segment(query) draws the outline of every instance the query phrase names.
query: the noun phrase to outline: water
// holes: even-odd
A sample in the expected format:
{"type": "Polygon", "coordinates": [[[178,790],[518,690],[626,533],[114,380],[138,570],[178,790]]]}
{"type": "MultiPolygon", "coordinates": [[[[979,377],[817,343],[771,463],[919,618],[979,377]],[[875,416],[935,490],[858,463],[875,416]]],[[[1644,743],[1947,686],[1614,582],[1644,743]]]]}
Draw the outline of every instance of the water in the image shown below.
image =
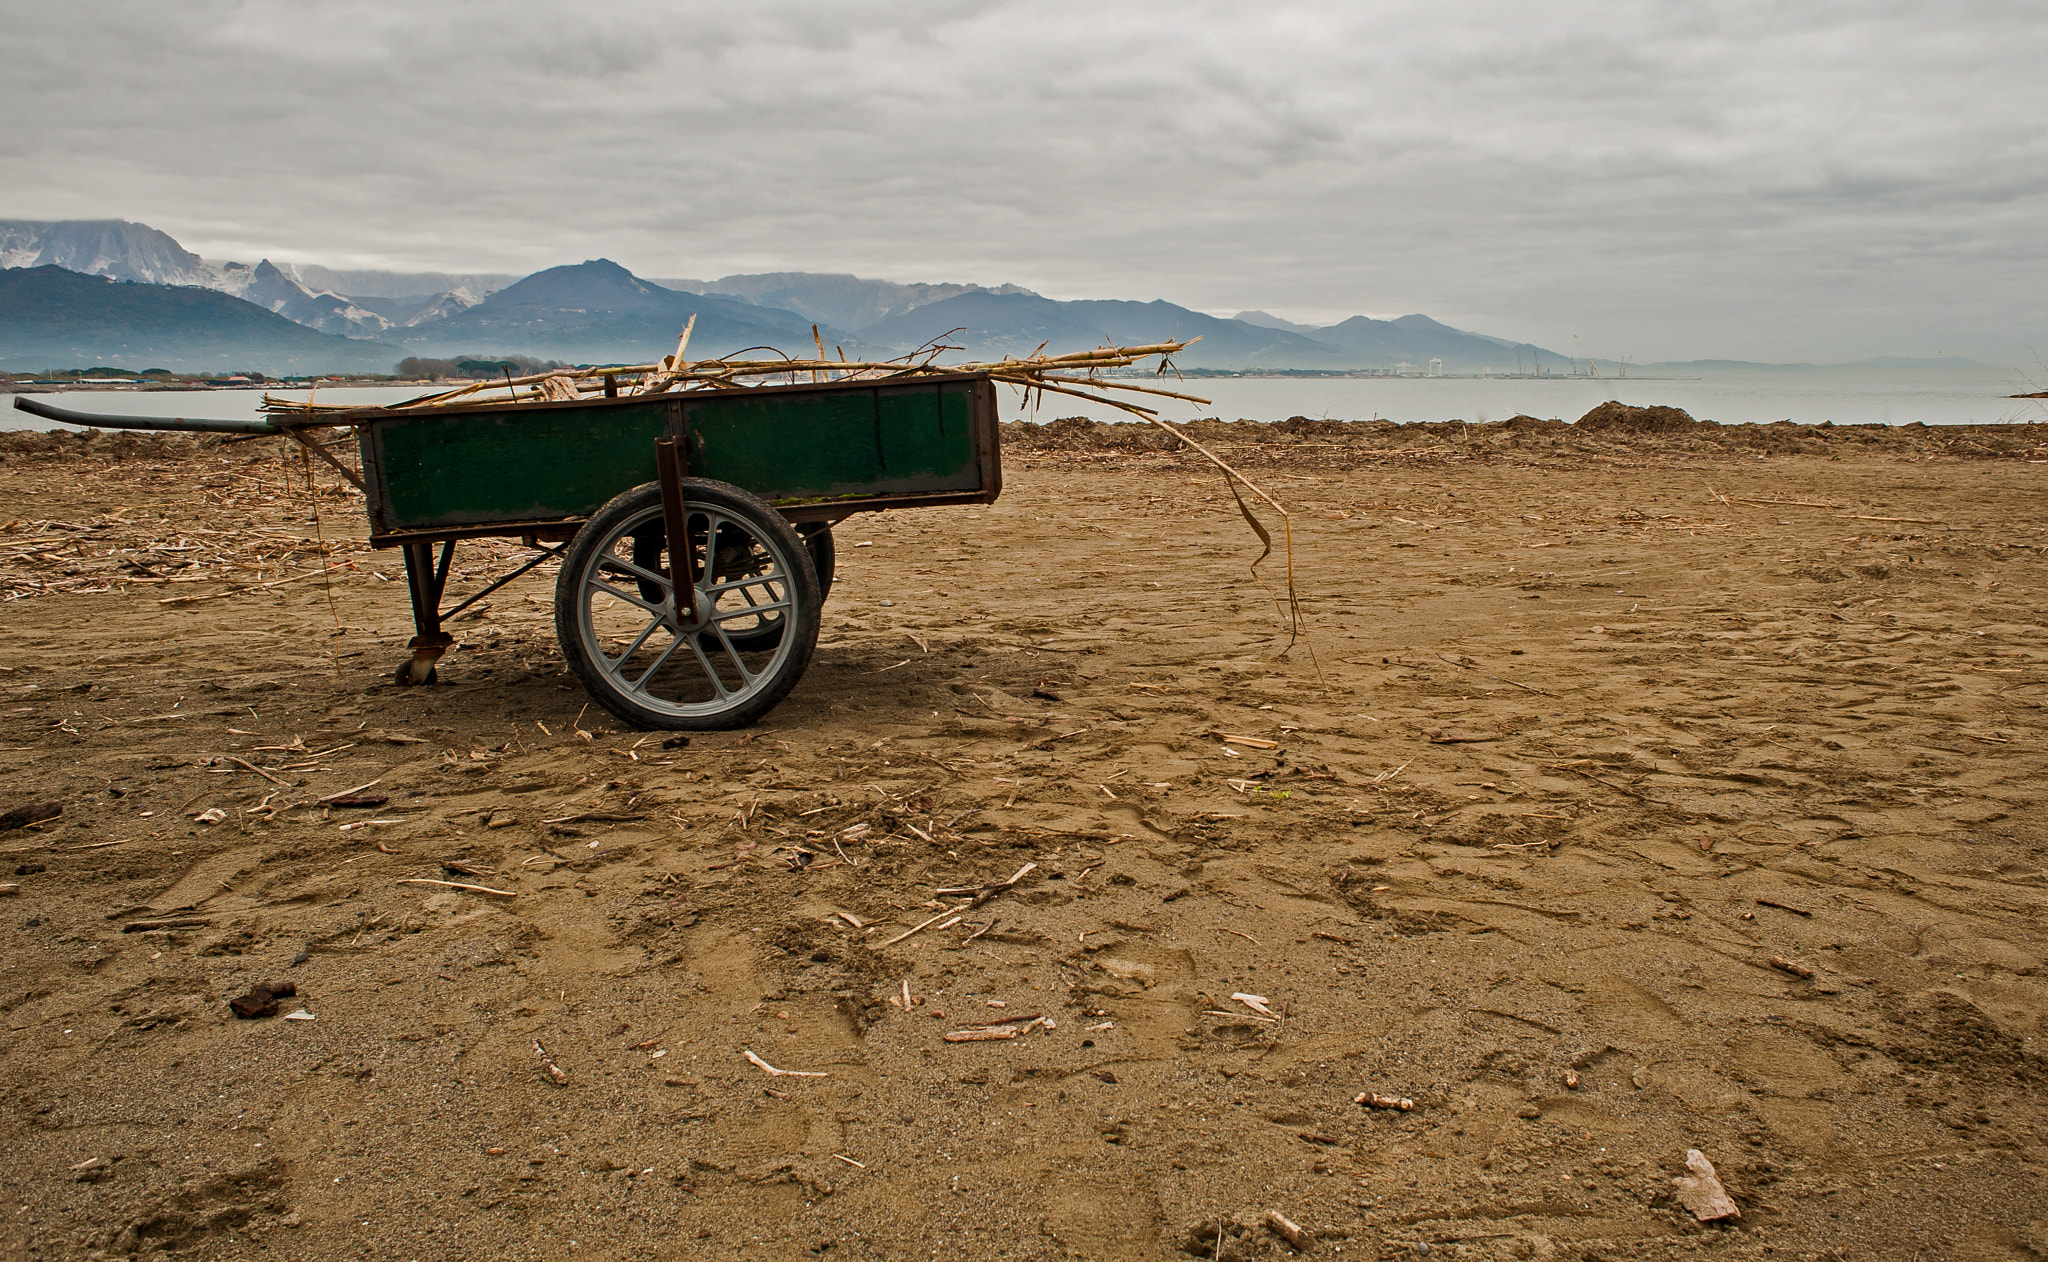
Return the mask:
{"type": "MultiPolygon", "coordinates": [[[[2048,401],[2005,397],[2035,388],[2015,369],[1848,369],[1738,370],[1687,379],[1253,378],[1191,379],[1165,386],[1214,400],[1208,407],[1165,400],[1161,414],[1173,421],[1209,416],[1275,421],[1297,415],[1347,420],[1388,419],[1397,421],[1502,420],[1520,413],[1572,421],[1603,401],[1680,407],[1698,419],[1728,424],[1788,420],[1803,424],[1982,424],[2048,420],[2048,401]]],[[[247,419],[256,416],[261,390],[135,391],[110,390],[34,396],[60,406],[113,414],[247,419]]],[[[1067,396],[1049,396],[1036,414],[1021,411],[1015,390],[1000,391],[1003,418],[1084,415],[1107,421],[1130,419],[1124,413],[1067,396]]],[[[321,389],[318,401],[370,405],[395,402],[428,392],[424,386],[321,389]]],[[[50,423],[12,409],[0,414],[0,429],[51,428],[50,423]]],[[[280,397],[304,399],[305,391],[273,390],[280,397]]]]}
{"type": "MultiPolygon", "coordinates": [[[[1803,424],[1981,424],[2048,419],[2048,401],[2004,397],[2036,388],[2013,370],[1973,369],[1848,371],[1832,369],[1734,371],[1678,380],[1323,378],[1210,378],[1161,383],[1168,388],[1214,400],[1210,407],[1130,396],[1148,404],[1159,401],[1164,419],[1185,420],[1206,416],[1274,422],[1298,415],[1319,419],[1419,421],[1501,421],[1520,413],[1546,419],[1575,420],[1603,401],[1676,406],[1698,419],[1730,424],[1789,420],[1803,424]]],[[[1065,396],[1048,396],[1036,415],[1042,420],[1081,414],[1105,421],[1129,418],[1115,410],[1065,396]]],[[[1005,391],[1004,418],[1019,415],[1015,392],[1005,391]]]]}

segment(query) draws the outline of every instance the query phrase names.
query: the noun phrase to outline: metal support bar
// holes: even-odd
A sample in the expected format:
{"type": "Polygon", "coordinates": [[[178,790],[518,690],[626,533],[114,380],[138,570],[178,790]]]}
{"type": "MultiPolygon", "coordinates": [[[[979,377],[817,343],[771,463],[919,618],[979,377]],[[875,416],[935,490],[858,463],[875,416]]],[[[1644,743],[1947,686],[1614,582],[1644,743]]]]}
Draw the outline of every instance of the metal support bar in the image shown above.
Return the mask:
{"type": "Polygon", "coordinates": [[[655,441],[657,470],[669,559],[669,573],[678,617],[694,621],[694,590],[698,578],[693,552],[687,535],[687,510],[683,501],[680,483],[686,472],[687,455],[680,439],[662,438],[655,441]]]}
{"type": "Polygon", "coordinates": [[[359,491],[367,495],[367,489],[362,478],[339,461],[321,444],[315,442],[305,436],[304,430],[295,428],[284,432],[293,440],[331,466],[359,491]]]}
{"type": "Polygon", "coordinates": [[[486,596],[533,569],[551,558],[560,558],[568,545],[564,543],[551,548],[541,549],[540,554],[493,582],[457,605],[447,610],[440,615],[443,620],[450,620],[486,596]]]}
{"type": "Polygon", "coordinates": [[[452,560],[452,556],[457,542],[451,539],[444,542],[433,580],[433,595],[437,607],[445,587],[452,560]]]}

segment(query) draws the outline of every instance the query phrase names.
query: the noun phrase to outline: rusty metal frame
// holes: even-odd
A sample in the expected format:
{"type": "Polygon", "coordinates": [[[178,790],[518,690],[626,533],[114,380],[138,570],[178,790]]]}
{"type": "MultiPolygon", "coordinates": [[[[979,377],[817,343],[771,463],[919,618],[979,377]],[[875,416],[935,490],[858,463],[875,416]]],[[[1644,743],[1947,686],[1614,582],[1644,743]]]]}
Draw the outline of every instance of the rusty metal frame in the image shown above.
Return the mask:
{"type": "Polygon", "coordinates": [[[669,578],[678,617],[694,621],[695,588],[698,578],[695,556],[687,534],[687,508],[683,500],[681,482],[687,471],[687,448],[685,442],[673,436],[655,440],[657,474],[669,561],[669,578]]]}

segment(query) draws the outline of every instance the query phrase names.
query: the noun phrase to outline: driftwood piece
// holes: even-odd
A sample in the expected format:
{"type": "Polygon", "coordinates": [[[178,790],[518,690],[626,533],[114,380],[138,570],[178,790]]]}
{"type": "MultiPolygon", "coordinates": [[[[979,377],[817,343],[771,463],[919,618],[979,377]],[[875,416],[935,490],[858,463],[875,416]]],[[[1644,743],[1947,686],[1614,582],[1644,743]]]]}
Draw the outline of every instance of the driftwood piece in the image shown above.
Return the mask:
{"type": "Polygon", "coordinates": [[[1306,1251],[1314,1242],[1314,1236],[1275,1210],[1269,1210],[1264,1216],[1264,1223],[1297,1251],[1306,1251]]]}
{"type": "Polygon", "coordinates": [[[1003,1040],[1013,1039],[1019,1036],[1020,1027],[1012,1026],[966,1029],[946,1032],[942,1037],[944,1041],[957,1043],[961,1042],[1003,1040]]]}
{"type": "Polygon", "coordinates": [[[792,1076],[825,1077],[830,1075],[824,1071],[799,1071],[777,1068],[755,1053],[750,1050],[744,1050],[743,1055],[751,1063],[772,1076],[792,1076]]]}
{"type": "Polygon", "coordinates": [[[516,897],[516,892],[500,890],[480,885],[423,878],[399,879],[398,884],[436,886],[508,898],[516,897]]]}
{"type": "Polygon", "coordinates": [[[1815,974],[1815,970],[1811,967],[1783,956],[1771,956],[1766,962],[1774,969],[1805,979],[1811,979],[1815,974]]]}

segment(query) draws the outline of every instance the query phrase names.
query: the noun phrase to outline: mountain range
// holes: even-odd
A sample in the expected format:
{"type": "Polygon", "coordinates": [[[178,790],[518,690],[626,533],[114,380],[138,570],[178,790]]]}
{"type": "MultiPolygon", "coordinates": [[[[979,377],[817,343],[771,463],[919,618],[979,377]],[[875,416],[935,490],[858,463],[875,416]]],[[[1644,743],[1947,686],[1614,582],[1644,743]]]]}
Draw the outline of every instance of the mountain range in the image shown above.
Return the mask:
{"type": "Polygon", "coordinates": [[[117,280],[45,264],[0,270],[0,371],[27,372],[102,365],[135,369],[162,367],[186,372],[259,370],[274,375],[304,375],[332,372],[389,372],[399,351],[391,345],[323,333],[230,294],[194,286],[170,286],[117,280]]]}
{"type": "Polygon", "coordinates": [[[1201,338],[1175,361],[1188,368],[1478,372],[1567,365],[1566,357],[1531,345],[1456,329],[1419,314],[1388,321],[1359,316],[1324,328],[1297,324],[1252,309],[1222,318],[1160,301],[1055,300],[1014,285],[906,284],[839,274],[788,272],[734,275],[710,281],[643,279],[604,258],[518,277],[494,274],[370,272],[204,260],[155,228],[125,221],[0,221],[0,275],[57,269],[123,283],[64,286],[48,275],[0,287],[0,366],[39,368],[91,365],[202,370],[229,366],[269,371],[361,370],[380,355],[386,372],[400,355],[524,354],[575,362],[645,362],[672,352],[683,323],[696,316],[689,353],[707,358],[757,346],[813,354],[813,337],[853,358],[887,358],[942,341],[956,360],[1201,338]],[[74,303],[58,334],[30,327],[29,304],[44,317],[59,299],[74,303]],[[276,321],[235,318],[194,291],[245,304],[276,321]],[[334,340],[307,342],[295,329],[329,336],[334,340]]]}

